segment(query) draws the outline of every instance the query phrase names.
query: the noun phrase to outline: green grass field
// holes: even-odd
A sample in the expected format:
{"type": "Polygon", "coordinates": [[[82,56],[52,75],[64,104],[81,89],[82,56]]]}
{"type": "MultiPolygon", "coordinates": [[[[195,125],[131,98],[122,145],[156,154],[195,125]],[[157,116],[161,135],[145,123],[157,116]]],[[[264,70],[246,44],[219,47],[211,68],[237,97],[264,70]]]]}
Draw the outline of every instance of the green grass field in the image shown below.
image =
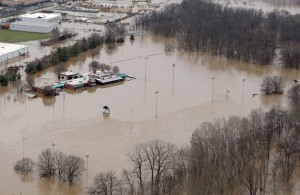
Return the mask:
{"type": "Polygon", "coordinates": [[[14,43],[19,42],[29,41],[34,40],[45,39],[49,37],[49,34],[35,33],[29,32],[15,31],[3,29],[0,29],[0,42],[14,43]]]}

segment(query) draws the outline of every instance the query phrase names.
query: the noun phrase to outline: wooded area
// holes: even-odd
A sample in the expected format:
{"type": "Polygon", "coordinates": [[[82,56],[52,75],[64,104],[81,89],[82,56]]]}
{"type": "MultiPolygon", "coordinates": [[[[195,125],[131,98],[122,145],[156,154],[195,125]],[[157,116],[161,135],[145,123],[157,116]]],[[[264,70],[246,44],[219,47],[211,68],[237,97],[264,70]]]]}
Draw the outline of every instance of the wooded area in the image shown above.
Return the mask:
{"type": "Polygon", "coordinates": [[[234,58],[249,63],[266,65],[271,63],[275,55],[275,49],[279,48],[282,63],[287,67],[299,68],[300,58],[299,42],[300,40],[300,15],[291,15],[285,11],[275,11],[265,14],[260,10],[237,8],[230,8],[215,4],[203,2],[200,0],[185,0],[180,4],[173,4],[166,6],[164,10],[140,17],[136,19],[136,27],[142,29],[149,30],[156,34],[168,37],[172,37],[176,39],[181,50],[194,51],[209,52],[216,55],[224,55],[229,58],[234,58]]]}

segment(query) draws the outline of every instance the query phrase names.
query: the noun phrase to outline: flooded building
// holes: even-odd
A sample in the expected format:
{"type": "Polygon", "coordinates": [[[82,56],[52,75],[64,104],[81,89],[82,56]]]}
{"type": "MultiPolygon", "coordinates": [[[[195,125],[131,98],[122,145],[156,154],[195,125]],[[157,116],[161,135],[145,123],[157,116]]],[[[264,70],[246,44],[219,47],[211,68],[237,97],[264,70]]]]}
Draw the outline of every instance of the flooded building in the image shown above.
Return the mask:
{"type": "Polygon", "coordinates": [[[25,14],[20,16],[20,20],[11,23],[10,28],[11,30],[22,31],[30,32],[45,33],[49,33],[53,31],[58,30],[59,26],[59,22],[61,19],[61,14],[55,13],[36,13],[32,14],[25,14]]]}
{"type": "Polygon", "coordinates": [[[18,57],[24,55],[28,53],[28,46],[15,44],[4,43],[0,43],[0,61],[1,63],[13,58],[18,57]]]}

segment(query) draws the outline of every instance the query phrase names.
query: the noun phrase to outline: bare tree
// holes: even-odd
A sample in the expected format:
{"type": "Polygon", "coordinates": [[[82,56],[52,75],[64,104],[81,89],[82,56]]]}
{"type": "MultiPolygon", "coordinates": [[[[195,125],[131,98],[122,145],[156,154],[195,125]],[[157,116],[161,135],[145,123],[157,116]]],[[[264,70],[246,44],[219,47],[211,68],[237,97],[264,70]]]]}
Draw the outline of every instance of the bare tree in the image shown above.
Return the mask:
{"type": "Polygon", "coordinates": [[[297,84],[291,88],[288,93],[289,97],[290,100],[293,107],[294,111],[299,112],[300,110],[300,85],[298,84],[297,84]]]}
{"type": "Polygon", "coordinates": [[[81,158],[73,155],[67,156],[61,152],[54,152],[48,148],[43,151],[39,157],[38,163],[37,163],[39,174],[42,177],[51,178],[55,178],[62,182],[67,182],[71,184],[75,181],[80,179],[80,175],[81,176],[84,169],[84,160],[81,158]]]}
{"type": "Polygon", "coordinates": [[[56,176],[59,181],[65,181],[66,178],[64,178],[64,173],[66,169],[66,155],[61,152],[57,152],[59,151],[55,152],[54,157],[54,162],[57,170],[56,172],[56,176]]]}
{"type": "Polygon", "coordinates": [[[95,176],[97,177],[94,178],[94,182],[92,185],[89,189],[88,193],[91,194],[107,195],[111,195],[122,194],[122,189],[121,182],[116,176],[114,171],[109,171],[106,173],[101,173],[95,176]]]}
{"type": "Polygon", "coordinates": [[[145,186],[144,181],[144,173],[146,158],[143,152],[143,145],[138,145],[135,149],[135,151],[128,156],[133,166],[132,174],[137,178],[139,184],[139,188],[138,193],[142,195],[144,195],[144,190],[145,186]]]}
{"type": "Polygon", "coordinates": [[[124,170],[122,176],[123,176],[123,180],[124,184],[128,186],[129,188],[128,192],[126,192],[130,195],[134,195],[136,194],[135,185],[135,179],[133,174],[132,176],[132,173],[126,170],[124,170]]]}
{"type": "Polygon", "coordinates": [[[65,180],[69,182],[71,184],[75,181],[80,179],[80,177],[82,174],[84,170],[84,160],[81,158],[76,156],[70,155],[65,158],[64,169],[63,173],[65,180]]]}
{"type": "Polygon", "coordinates": [[[41,154],[39,155],[38,160],[37,166],[39,171],[39,175],[42,177],[51,178],[55,176],[56,169],[55,165],[54,160],[55,159],[53,153],[51,149],[47,148],[48,149],[43,150],[41,154]]]}
{"type": "Polygon", "coordinates": [[[253,165],[247,169],[245,173],[244,178],[242,181],[243,186],[247,189],[248,193],[248,194],[252,195],[256,195],[259,187],[259,170],[257,170],[253,165]]]}
{"type": "Polygon", "coordinates": [[[116,73],[115,74],[120,72],[119,67],[117,66],[113,66],[112,71],[114,72],[112,73],[116,73]]]}
{"type": "Polygon", "coordinates": [[[16,162],[14,166],[14,170],[17,172],[28,173],[32,171],[33,169],[34,163],[31,159],[27,158],[24,158],[16,162]]]}
{"type": "Polygon", "coordinates": [[[261,85],[261,90],[264,94],[268,95],[277,94],[281,94],[283,93],[283,89],[285,85],[284,84],[282,77],[278,76],[272,76],[274,77],[268,76],[267,77],[263,79],[263,81],[261,85]]]}
{"type": "Polygon", "coordinates": [[[96,61],[93,61],[89,63],[89,67],[92,69],[100,69],[100,63],[96,61]]]}

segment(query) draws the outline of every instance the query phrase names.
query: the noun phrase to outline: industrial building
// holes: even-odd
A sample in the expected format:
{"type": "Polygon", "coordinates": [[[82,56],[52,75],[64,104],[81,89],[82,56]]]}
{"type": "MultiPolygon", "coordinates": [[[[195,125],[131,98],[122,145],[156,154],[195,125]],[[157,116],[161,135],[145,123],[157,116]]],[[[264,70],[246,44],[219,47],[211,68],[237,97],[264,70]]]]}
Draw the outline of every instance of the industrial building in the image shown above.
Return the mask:
{"type": "Polygon", "coordinates": [[[0,43],[0,61],[1,63],[13,58],[20,56],[26,55],[28,52],[28,46],[14,44],[4,43],[0,43]]]}
{"type": "Polygon", "coordinates": [[[30,32],[45,33],[49,33],[53,31],[58,30],[59,26],[59,22],[61,19],[61,14],[57,13],[35,13],[31,14],[27,14],[21,15],[19,16],[20,20],[17,21],[10,24],[10,28],[11,30],[22,31],[30,32]]]}
{"type": "Polygon", "coordinates": [[[132,0],[93,0],[93,2],[97,5],[99,5],[105,7],[111,7],[126,8],[130,8],[132,5],[132,0]]]}

